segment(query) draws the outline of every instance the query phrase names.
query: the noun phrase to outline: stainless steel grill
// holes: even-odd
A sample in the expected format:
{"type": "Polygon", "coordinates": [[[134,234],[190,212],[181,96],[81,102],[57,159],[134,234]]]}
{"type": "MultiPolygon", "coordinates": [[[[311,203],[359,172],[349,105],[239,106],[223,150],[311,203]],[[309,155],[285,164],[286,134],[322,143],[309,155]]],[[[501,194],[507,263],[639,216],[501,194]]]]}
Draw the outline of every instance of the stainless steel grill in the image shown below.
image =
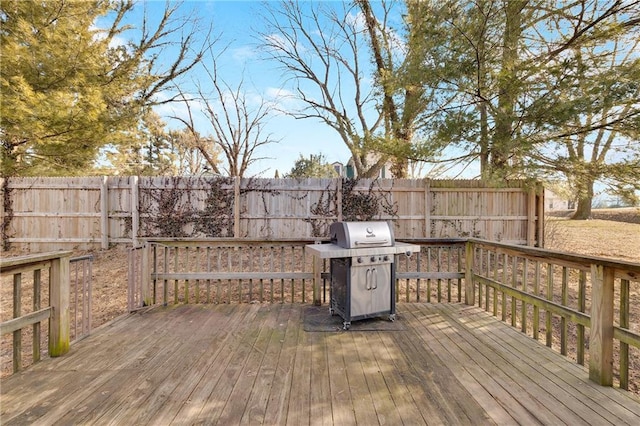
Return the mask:
{"type": "Polygon", "coordinates": [[[336,222],[330,225],[330,244],[308,246],[314,255],[330,259],[330,313],[340,315],[343,319],[343,329],[349,329],[352,321],[388,315],[389,320],[394,321],[396,316],[395,297],[395,256],[399,253],[410,255],[412,251],[419,249],[417,246],[395,242],[393,231],[387,222],[336,222]]]}

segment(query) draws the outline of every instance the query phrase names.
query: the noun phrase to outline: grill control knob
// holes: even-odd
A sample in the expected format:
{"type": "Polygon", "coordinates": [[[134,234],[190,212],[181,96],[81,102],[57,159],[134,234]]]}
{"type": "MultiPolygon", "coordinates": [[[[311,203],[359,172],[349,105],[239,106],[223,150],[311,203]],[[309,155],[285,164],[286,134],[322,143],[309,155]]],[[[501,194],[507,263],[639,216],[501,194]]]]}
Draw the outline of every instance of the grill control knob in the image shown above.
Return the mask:
{"type": "Polygon", "coordinates": [[[358,263],[362,263],[363,261],[362,257],[358,257],[357,260],[358,263]]]}
{"type": "Polygon", "coordinates": [[[375,262],[376,261],[376,257],[375,256],[371,256],[371,262],[375,262]]]}
{"type": "Polygon", "coordinates": [[[385,255],[383,258],[383,261],[388,261],[389,260],[389,256],[385,255]]]}

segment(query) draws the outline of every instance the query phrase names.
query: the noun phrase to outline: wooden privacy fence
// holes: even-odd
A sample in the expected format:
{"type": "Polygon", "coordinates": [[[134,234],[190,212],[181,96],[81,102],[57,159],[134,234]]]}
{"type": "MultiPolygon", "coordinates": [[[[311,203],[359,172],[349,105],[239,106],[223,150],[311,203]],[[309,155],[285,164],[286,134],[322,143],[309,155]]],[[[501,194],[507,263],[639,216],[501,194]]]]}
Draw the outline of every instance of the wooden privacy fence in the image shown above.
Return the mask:
{"type": "Polygon", "coordinates": [[[11,178],[3,182],[3,242],[17,248],[38,251],[57,249],[105,249],[114,244],[137,244],[139,239],[164,237],[209,238],[241,238],[275,240],[286,238],[325,238],[328,234],[328,225],[335,220],[393,220],[396,238],[439,238],[474,237],[510,243],[543,246],[544,204],[542,188],[538,185],[521,181],[505,182],[503,187],[490,187],[480,181],[456,180],[415,180],[271,179],[203,177],[115,177],[49,178],[11,178]]]}
{"type": "MultiPolygon", "coordinates": [[[[628,389],[631,385],[640,386],[640,298],[640,264],[563,253],[537,248],[473,239],[413,239],[404,241],[421,245],[421,250],[410,257],[399,255],[396,259],[396,297],[398,302],[464,303],[483,307],[497,317],[582,365],[589,365],[589,378],[599,384],[611,386],[616,377],[621,388],[628,389]]],[[[329,265],[327,261],[314,266],[314,259],[304,248],[314,240],[245,241],[233,240],[154,240],[130,251],[130,310],[156,304],[202,303],[326,303],[328,296],[329,265]],[[319,273],[314,276],[314,268],[319,268],[319,273]]]]}

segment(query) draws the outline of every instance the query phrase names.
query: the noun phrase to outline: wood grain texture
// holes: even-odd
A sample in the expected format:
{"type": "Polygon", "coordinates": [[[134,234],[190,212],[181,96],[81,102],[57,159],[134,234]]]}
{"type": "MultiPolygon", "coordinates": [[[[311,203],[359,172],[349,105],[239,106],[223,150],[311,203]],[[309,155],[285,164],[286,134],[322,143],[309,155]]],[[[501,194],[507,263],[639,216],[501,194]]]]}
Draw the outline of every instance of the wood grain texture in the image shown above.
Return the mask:
{"type": "Polygon", "coordinates": [[[496,319],[479,307],[455,304],[400,303],[397,321],[406,322],[406,331],[304,332],[302,314],[306,304],[252,304],[186,305],[158,307],[124,317],[73,345],[67,356],[43,361],[26,370],[3,380],[0,419],[3,425],[34,424],[263,424],[267,425],[424,424],[640,424],[640,402],[629,393],[596,384],[588,380],[588,371],[496,319]]]}

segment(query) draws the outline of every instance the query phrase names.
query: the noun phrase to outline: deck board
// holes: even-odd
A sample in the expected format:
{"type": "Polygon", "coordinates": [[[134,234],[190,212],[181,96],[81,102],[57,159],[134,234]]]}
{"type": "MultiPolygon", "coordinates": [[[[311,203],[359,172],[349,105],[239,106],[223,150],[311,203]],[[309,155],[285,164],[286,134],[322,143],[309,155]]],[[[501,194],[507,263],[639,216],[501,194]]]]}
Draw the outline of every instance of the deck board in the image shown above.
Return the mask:
{"type": "Polygon", "coordinates": [[[640,424],[640,401],[628,392],[596,385],[588,380],[588,371],[495,319],[481,309],[460,304],[405,303],[398,305],[398,319],[406,326],[400,331],[362,331],[306,332],[303,328],[304,304],[190,305],[159,307],[119,319],[72,346],[69,355],[54,359],[47,359],[2,381],[0,421],[3,425],[42,424],[280,424],[303,425],[409,424],[640,424]]]}

